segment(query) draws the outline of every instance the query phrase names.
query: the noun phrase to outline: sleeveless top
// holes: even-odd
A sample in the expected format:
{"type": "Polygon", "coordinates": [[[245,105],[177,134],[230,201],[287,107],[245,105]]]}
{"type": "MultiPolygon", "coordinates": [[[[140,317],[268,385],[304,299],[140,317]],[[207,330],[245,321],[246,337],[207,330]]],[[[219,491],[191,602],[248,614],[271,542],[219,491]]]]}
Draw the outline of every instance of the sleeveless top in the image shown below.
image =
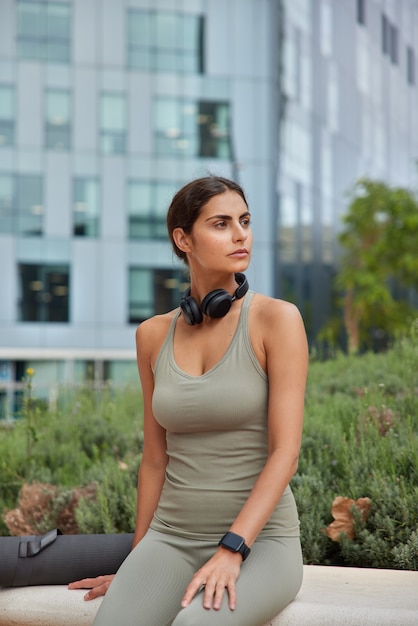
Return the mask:
{"type": "MultiPolygon", "coordinates": [[[[180,369],[174,360],[173,343],[175,327],[180,311],[176,314],[155,363],[154,374],[155,383],[152,404],[155,419],[166,431],[168,461],[165,479],[159,503],[150,526],[156,530],[193,539],[219,539],[229,528],[241,509],[266,462],[268,441],[267,427],[268,379],[253,350],[250,340],[248,326],[248,312],[254,292],[248,291],[243,301],[237,327],[227,351],[215,366],[201,376],[193,376],[180,369]]],[[[299,521],[293,495],[288,485],[281,499],[259,536],[299,536],[299,521]]]]}

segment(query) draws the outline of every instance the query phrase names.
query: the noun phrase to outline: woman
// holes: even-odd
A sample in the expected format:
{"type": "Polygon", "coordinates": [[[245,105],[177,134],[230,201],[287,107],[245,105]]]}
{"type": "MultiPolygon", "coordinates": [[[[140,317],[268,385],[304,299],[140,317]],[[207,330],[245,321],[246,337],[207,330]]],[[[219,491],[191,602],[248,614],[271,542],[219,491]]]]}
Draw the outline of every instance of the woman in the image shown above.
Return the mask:
{"type": "Polygon", "coordinates": [[[184,295],[178,309],[143,322],[136,331],[137,356],[144,401],[144,449],[138,477],[137,518],[133,549],[115,576],[81,581],[71,587],[92,587],[86,600],[107,592],[95,620],[95,626],[206,626],[260,626],[281,611],[296,595],[302,582],[302,562],[297,511],[289,483],[297,468],[301,440],[308,357],[306,337],[301,317],[294,305],[249,291],[244,272],[249,265],[252,245],[250,214],[243,190],[234,182],[215,175],[192,181],[176,193],[169,208],[167,220],[169,234],[175,254],[186,262],[190,273],[190,290],[184,295]]]}

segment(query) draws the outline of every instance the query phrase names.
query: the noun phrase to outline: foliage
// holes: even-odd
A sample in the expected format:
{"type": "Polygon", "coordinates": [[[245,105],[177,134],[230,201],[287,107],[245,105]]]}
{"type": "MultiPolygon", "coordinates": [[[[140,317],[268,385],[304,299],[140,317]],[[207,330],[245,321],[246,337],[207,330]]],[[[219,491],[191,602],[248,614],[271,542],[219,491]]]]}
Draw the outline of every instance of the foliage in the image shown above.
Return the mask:
{"type": "Polygon", "coordinates": [[[298,473],[292,484],[301,519],[301,532],[305,563],[330,564],[384,568],[417,569],[418,491],[418,389],[416,375],[418,364],[418,331],[413,329],[409,336],[400,340],[385,354],[341,355],[327,362],[315,362],[311,364],[307,391],[305,429],[298,473]],[[354,537],[351,541],[344,533],[337,542],[326,537],[326,529],[332,522],[332,505],[337,496],[354,499],[370,498],[371,508],[366,521],[353,509],[354,537]]]}
{"type": "MultiPolygon", "coordinates": [[[[301,521],[301,539],[306,563],[403,569],[418,569],[418,387],[416,376],[418,365],[418,323],[407,337],[396,341],[386,353],[367,353],[360,356],[337,353],[334,358],[324,362],[312,360],[307,388],[305,428],[298,473],[291,482],[301,521]],[[333,540],[325,532],[333,520],[332,505],[339,496],[354,501],[370,498],[370,510],[366,519],[352,506],[352,540],[343,532],[333,540]]],[[[142,448],[142,414],[141,399],[137,389],[128,388],[118,391],[107,388],[100,393],[82,389],[71,398],[64,391],[57,409],[41,412],[36,419],[36,439],[28,453],[25,418],[18,420],[13,427],[0,428],[0,511],[22,507],[21,487],[28,480],[57,486],[57,491],[44,515],[36,514],[39,525],[44,519],[51,525],[61,512],[60,505],[68,507],[69,495],[76,488],[79,497],[74,513],[79,533],[133,532],[136,504],[136,476],[142,448]]],[[[10,531],[3,521],[0,534],[8,535],[10,531]]]]}
{"type": "Polygon", "coordinates": [[[113,460],[101,466],[98,478],[96,496],[94,500],[87,498],[81,500],[76,512],[76,517],[80,533],[102,533],[133,532],[135,524],[136,510],[136,490],[137,468],[133,465],[122,469],[113,460]]]}
{"type": "Polygon", "coordinates": [[[25,483],[20,490],[18,506],[14,509],[4,512],[3,518],[11,534],[17,536],[25,535],[42,534],[48,531],[52,528],[57,527],[65,534],[77,534],[79,530],[76,519],[75,512],[81,498],[94,498],[96,494],[95,486],[90,486],[83,488],[66,489],[55,485],[34,482],[30,484],[25,483]]]}
{"type": "MultiPolygon", "coordinates": [[[[390,337],[406,331],[417,312],[408,302],[407,288],[418,289],[418,256],[416,252],[418,237],[418,202],[415,196],[406,189],[390,187],[382,182],[361,178],[353,188],[349,209],[343,219],[345,227],[339,238],[343,251],[339,272],[336,277],[336,286],[343,294],[344,325],[347,335],[349,352],[357,352],[364,345],[371,347],[374,338],[390,337]]],[[[332,330],[328,326],[321,335],[325,336],[332,330]]]]}
{"type": "MultiPolygon", "coordinates": [[[[105,470],[112,461],[117,473],[121,467],[129,466],[136,475],[142,449],[142,399],[137,388],[127,387],[117,391],[108,386],[100,392],[87,388],[76,391],[63,390],[57,407],[38,413],[36,417],[36,437],[32,437],[30,446],[28,446],[28,424],[33,425],[33,418],[26,415],[24,408],[21,418],[12,423],[0,424],[0,511],[14,509],[17,505],[21,488],[26,483],[38,483],[56,485],[65,491],[94,483],[100,485],[102,474],[107,475],[105,470]]],[[[8,534],[8,530],[0,513],[0,535],[8,534]]],[[[32,395],[33,391],[28,384],[27,393],[32,395]]]]}

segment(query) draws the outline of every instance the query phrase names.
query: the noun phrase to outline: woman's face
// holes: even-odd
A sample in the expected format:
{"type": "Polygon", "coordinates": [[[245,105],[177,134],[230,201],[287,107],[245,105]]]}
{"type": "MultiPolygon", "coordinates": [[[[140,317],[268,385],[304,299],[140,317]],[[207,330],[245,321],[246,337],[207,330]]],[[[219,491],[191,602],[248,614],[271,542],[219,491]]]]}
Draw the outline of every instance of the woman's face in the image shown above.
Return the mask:
{"type": "Polygon", "coordinates": [[[187,242],[187,253],[190,267],[199,266],[203,269],[210,270],[214,272],[241,272],[247,269],[250,259],[253,239],[250,224],[250,214],[246,204],[239,194],[233,191],[228,190],[223,193],[213,197],[202,207],[201,212],[194,224],[190,235],[184,235],[187,242]]]}

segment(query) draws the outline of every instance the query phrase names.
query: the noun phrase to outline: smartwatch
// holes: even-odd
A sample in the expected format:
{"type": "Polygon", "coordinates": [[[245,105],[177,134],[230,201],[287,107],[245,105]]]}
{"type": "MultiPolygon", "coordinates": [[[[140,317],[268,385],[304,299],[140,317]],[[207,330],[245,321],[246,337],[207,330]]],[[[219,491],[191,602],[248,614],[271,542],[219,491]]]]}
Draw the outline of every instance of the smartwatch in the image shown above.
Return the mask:
{"type": "Polygon", "coordinates": [[[227,532],[221,539],[218,544],[232,552],[240,553],[243,561],[247,558],[251,551],[251,549],[247,546],[243,537],[239,535],[232,532],[227,532]]]}

